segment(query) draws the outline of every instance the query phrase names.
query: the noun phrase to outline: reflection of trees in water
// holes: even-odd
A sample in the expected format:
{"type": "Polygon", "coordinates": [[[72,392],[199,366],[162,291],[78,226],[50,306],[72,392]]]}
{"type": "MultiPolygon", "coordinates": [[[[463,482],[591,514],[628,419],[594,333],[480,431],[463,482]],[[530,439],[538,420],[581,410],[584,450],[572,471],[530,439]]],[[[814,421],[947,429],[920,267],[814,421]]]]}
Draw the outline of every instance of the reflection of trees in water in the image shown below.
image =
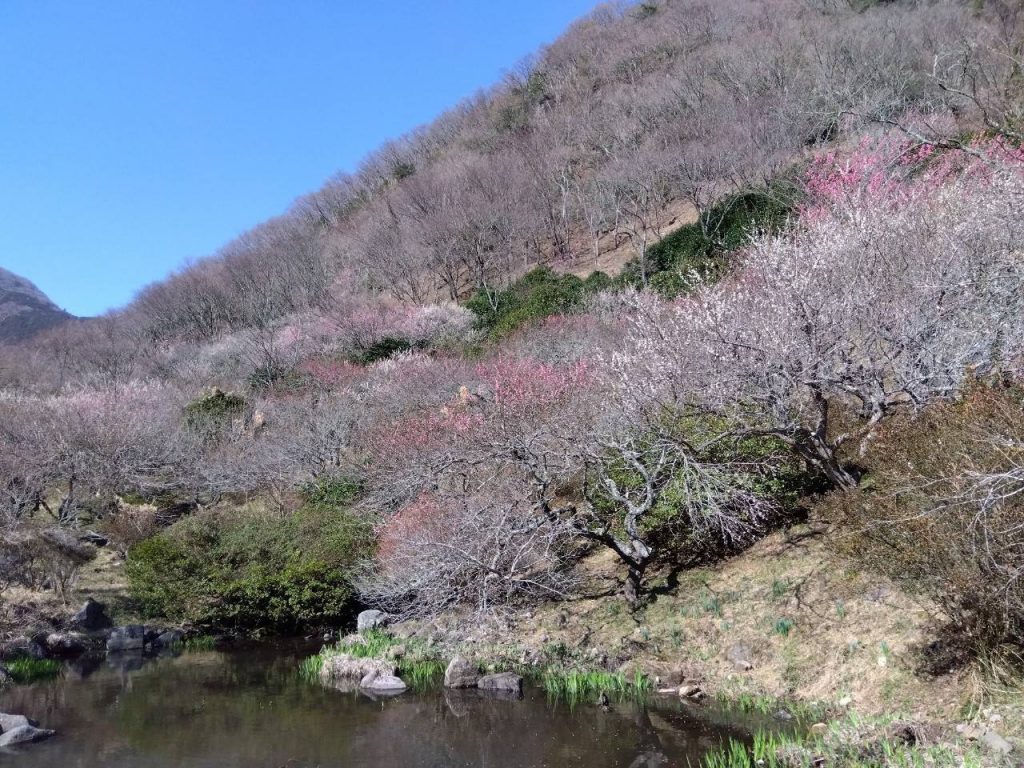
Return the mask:
{"type": "Polygon", "coordinates": [[[22,711],[57,729],[61,737],[23,755],[22,768],[50,765],[166,768],[199,764],[243,768],[258,765],[423,767],[465,765],[499,768],[542,765],[630,766],[647,768],[696,762],[705,749],[718,743],[728,733],[699,723],[676,706],[670,710],[627,703],[613,705],[607,713],[594,705],[552,705],[538,692],[529,691],[523,700],[507,699],[472,690],[374,700],[357,694],[343,694],[300,681],[295,657],[270,659],[238,654],[199,653],[160,661],[138,671],[114,670],[105,665],[85,680],[68,678],[43,685],[15,689],[0,696],[0,709],[22,711]]]}

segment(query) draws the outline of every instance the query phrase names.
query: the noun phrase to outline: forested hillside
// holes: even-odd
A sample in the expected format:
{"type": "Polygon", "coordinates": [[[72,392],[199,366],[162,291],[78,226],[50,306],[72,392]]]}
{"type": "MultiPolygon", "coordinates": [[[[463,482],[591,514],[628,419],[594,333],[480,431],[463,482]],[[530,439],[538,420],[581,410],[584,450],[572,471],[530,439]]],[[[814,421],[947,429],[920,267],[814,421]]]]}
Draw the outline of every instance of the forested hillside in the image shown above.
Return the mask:
{"type": "Polygon", "coordinates": [[[624,609],[641,621],[667,576],[732,558],[772,533],[809,522],[826,527],[830,562],[878,576],[931,602],[928,664],[936,672],[993,667],[1020,675],[1024,632],[1023,391],[1024,280],[1024,9],[1010,1],[654,0],[601,5],[493,87],[367,157],[356,174],[339,176],[211,256],[143,289],[129,307],[0,349],[0,518],[5,529],[0,585],[70,588],[83,558],[77,532],[98,530],[124,561],[139,610],[187,625],[219,630],[291,632],[340,624],[358,603],[410,620],[468,613],[487,621],[594,593],[586,560],[607,556],[624,609]]]}

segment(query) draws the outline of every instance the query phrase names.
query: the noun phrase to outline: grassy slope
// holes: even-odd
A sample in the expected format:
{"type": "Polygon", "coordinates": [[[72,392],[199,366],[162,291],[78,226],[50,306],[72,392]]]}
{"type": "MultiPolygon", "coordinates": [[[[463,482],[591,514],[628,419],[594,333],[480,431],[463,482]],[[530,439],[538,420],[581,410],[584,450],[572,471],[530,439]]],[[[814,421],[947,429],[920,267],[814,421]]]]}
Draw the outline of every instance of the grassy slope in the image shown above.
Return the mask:
{"type": "MultiPolygon", "coordinates": [[[[860,715],[897,715],[918,721],[952,723],[979,716],[982,709],[1001,718],[998,729],[1005,735],[1024,736],[1024,702],[1019,691],[996,692],[971,670],[930,679],[914,673],[916,648],[928,640],[934,612],[925,599],[907,594],[879,579],[844,566],[827,548],[827,532],[806,526],[770,536],[746,552],[719,565],[681,573],[673,585],[655,580],[656,597],[637,616],[628,613],[621,597],[615,594],[540,607],[517,616],[508,628],[482,628],[453,616],[409,629],[464,646],[468,653],[523,658],[550,657],[553,652],[583,666],[605,656],[611,665],[634,666],[675,684],[681,678],[698,681],[708,693],[734,700],[762,696],[825,705],[834,716],[849,710],[860,715]],[[754,668],[742,671],[729,658],[730,648],[745,645],[754,668]],[[787,634],[781,620],[792,622],[787,634]]],[[[615,563],[602,552],[584,561],[597,591],[614,583],[615,563]]]]}

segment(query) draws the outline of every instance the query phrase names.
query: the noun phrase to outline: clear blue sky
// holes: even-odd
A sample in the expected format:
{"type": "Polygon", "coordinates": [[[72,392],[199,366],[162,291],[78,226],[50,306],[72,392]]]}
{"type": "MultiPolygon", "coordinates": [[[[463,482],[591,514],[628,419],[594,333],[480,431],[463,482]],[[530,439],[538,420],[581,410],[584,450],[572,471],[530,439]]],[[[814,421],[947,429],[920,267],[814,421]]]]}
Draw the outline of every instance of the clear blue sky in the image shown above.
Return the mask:
{"type": "Polygon", "coordinates": [[[368,150],[430,119],[460,99],[489,84],[595,4],[592,0],[165,0],[0,0],[0,265],[29,278],[59,304],[75,314],[90,315],[127,303],[137,290],[190,259],[207,255],[250,226],[283,211],[293,198],[313,190],[336,171],[353,169],[368,150]]]}

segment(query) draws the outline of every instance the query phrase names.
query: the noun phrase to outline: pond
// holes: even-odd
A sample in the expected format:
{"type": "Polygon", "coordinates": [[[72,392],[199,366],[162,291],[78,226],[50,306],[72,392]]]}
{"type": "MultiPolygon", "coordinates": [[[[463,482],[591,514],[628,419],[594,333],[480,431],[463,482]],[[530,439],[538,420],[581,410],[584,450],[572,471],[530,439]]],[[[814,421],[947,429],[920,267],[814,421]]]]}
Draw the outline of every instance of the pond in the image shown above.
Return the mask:
{"type": "Polygon", "coordinates": [[[589,702],[571,706],[549,701],[542,690],[528,688],[519,700],[488,697],[483,692],[436,690],[375,700],[364,695],[330,690],[302,680],[297,672],[298,662],[313,649],[277,646],[227,652],[207,651],[152,659],[102,658],[72,664],[59,679],[0,691],[0,711],[24,714],[57,731],[55,738],[20,749],[13,760],[0,754],[0,762],[33,767],[103,768],[322,768],[366,766],[405,768],[572,766],[635,768],[698,765],[702,755],[730,738],[746,739],[747,730],[710,711],[669,698],[612,704],[607,711],[589,702]]]}

